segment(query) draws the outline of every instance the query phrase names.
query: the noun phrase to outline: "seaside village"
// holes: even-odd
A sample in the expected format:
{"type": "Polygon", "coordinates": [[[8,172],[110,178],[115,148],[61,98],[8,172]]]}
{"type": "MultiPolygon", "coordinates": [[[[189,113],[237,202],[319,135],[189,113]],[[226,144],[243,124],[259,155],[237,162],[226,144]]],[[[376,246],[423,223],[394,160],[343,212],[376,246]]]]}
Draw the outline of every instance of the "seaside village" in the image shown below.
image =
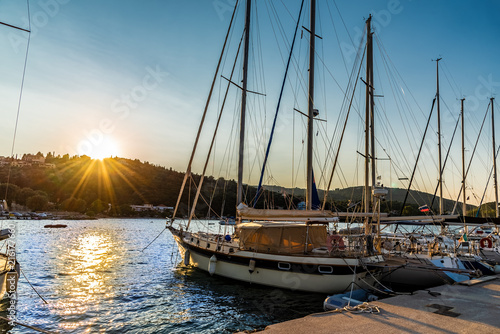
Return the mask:
{"type": "Polygon", "coordinates": [[[42,168],[56,168],[55,164],[51,163],[45,163],[46,158],[42,155],[24,154],[21,159],[18,159],[17,156],[13,158],[8,157],[0,156],[0,167],[9,165],[10,163],[14,167],[21,167],[36,166],[42,168]]]}

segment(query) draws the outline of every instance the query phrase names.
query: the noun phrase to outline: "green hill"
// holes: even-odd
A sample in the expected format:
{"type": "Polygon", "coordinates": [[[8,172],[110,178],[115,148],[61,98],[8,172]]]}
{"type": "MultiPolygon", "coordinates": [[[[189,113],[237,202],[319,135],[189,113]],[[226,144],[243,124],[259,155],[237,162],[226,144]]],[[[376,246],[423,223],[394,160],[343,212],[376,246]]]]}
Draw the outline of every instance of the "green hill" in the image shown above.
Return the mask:
{"type": "MultiPolygon", "coordinates": [[[[49,153],[45,158],[45,163],[38,163],[28,160],[17,160],[12,164],[4,158],[0,165],[0,199],[6,198],[9,205],[15,203],[34,211],[56,210],[75,211],[92,215],[103,213],[113,216],[130,216],[136,214],[130,209],[130,204],[145,204],[175,206],[180,188],[185,174],[168,168],[140,161],[115,157],[102,160],[94,160],[86,156],[54,156],[49,153]]],[[[224,215],[234,217],[236,202],[236,181],[205,177],[196,213],[200,217],[224,215]]],[[[256,207],[263,208],[293,208],[304,199],[304,189],[290,189],[273,186],[264,186],[265,191],[259,198],[256,207]]],[[[351,187],[330,191],[326,208],[345,212],[350,204],[361,201],[364,187],[351,187]]],[[[420,214],[418,207],[425,204],[431,205],[432,195],[412,189],[403,214],[412,215],[420,214]]],[[[400,212],[406,189],[389,188],[389,193],[381,207],[382,211],[395,214],[400,212]]],[[[181,200],[179,211],[180,216],[187,215],[199,181],[199,175],[192,175],[181,200]]],[[[252,204],[256,193],[256,186],[245,186],[246,203],[252,204]]],[[[451,211],[454,204],[452,200],[444,199],[445,211],[451,211]]],[[[434,201],[434,211],[437,211],[438,197],[434,201]]],[[[44,158],[42,153],[27,156],[44,158]]],[[[320,192],[320,199],[324,195],[320,192]]],[[[469,210],[475,208],[470,205],[469,210]]]]}

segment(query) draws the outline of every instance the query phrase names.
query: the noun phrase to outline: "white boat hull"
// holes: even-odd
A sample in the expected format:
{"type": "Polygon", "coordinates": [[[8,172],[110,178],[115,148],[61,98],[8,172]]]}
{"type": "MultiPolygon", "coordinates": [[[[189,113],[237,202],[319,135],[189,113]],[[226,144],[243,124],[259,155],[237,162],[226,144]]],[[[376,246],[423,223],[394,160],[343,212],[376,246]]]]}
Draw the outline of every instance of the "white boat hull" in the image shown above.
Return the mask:
{"type": "MultiPolygon", "coordinates": [[[[174,235],[180,252],[183,257],[183,262],[212,274],[245,282],[298,291],[333,294],[342,292],[349,289],[354,280],[355,288],[367,288],[373,285],[380,270],[376,269],[368,272],[365,267],[358,259],[352,258],[277,255],[273,254],[262,254],[245,251],[237,251],[229,253],[210,251],[205,247],[198,247],[174,235]]],[[[374,256],[366,261],[381,262],[383,257],[374,256]]],[[[212,249],[216,249],[216,244],[213,244],[212,249]]]]}

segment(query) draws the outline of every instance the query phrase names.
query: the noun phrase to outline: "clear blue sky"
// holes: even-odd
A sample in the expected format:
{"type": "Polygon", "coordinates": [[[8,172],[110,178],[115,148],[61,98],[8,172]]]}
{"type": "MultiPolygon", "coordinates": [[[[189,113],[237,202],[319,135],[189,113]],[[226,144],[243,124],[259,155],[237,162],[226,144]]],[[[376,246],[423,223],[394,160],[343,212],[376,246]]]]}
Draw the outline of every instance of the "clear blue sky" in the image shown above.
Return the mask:
{"type": "MultiPolygon", "coordinates": [[[[235,0],[163,1],[42,0],[30,2],[32,35],[14,154],[40,151],[98,156],[99,146],[107,145],[104,153],[143,160],[180,170],[185,169],[230,17],[230,10],[235,0]]],[[[448,143],[457,113],[457,98],[466,97],[473,129],[478,129],[490,98],[500,91],[500,69],[498,64],[500,27],[500,1],[433,1],[429,0],[371,1],[318,1],[320,44],[318,54],[327,67],[318,77],[318,108],[329,121],[325,128],[330,132],[334,130],[342,95],[336,84],[320,88],[332,75],[344,90],[347,85],[348,75],[345,68],[352,69],[352,58],[343,63],[339,49],[352,50],[351,37],[356,45],[368,14],[373,13],[375,34],[422,110],[414,115],[422,122],[415,125],[414,146],[400,133],[403,150],[415,151],[435,92],[435,64],[430,60],[442,57],[442,97],[450,111],[443,106],[443,136],[448,143]],[[337,30],[336,34],[331,31],[332,21],[337,30]],[[328,102],[330,95],[338,102],[328,102]],[[320,106],[322,99],[327,106],[320,106]]],[[[252,23],[261,29],[252,35],[252,64],[269,54],[275,52],[262,72],[269,83],[256,85],[258,74],[251,74],[251,89],[265,90],[266,116],[254,116],[269,127],[283,73],[283,60],[287,54],[286,45],[291,38],[300,1],[255,0],[258,15],[252,23]],[[283,37],[268,22],[274,7],[286,31],[283,37]],[[282,49],[271,51],[278,44],[282,49]]],[[[10,155],[24,60],[27,34],[1,26],[0,31],[0,104],[2,119],[0,123],[0,155],[10,155]]],[[[0,21],[28,28],[26,2],[0,2],[0,21]]],[[[279,162],[270,160],[273,175],[279,184],[291,186],[290,177],[279,178],[286,172],[281,159],[291,142],[290,138],[273,146],[279,162]]],[[[474,186],[477,193],[482,193],[489,150],[485,138],[482,142],[484,164],[478,163],[481,170],[474,186]]],[[[306,110],[299,97],[294,104],[292,97],[284,106],[287,110],[285,130],[290,129],[294,106],[306,110]]],[[[381,163],[378,172],[387,183],[401,187],[387,164],[381,163]]],[[[346,154],[341,164],[344,171],[357,169],[355,162],[360,157],[346,154]]],[[[435,180],[435,157],[427,155],[429,169],[419,177],[435,180]]],[[[355,122],[347,138],[359,149],[359,124],[355,122]]],[[[353,174],[335,183],[336,187],[357,184],[360,180],[353,174]]],[[[459,185],[455,171],[446,179],[452,195],[459,185]]],[[[297,130],[295,168],[300,168],[300,136],[303,130],[297,130]]],[[[305,37],[299,43],[301,57],[297,56],[297,68],[304,66],[305,37]]],[[[376,56],[376,72],[384,73],[383,61],[376,56]]],[[[468,149],[472,149],[476,134],[470,129],[468,149]]],[[[247,181],[255,184],[256,162],[247,181]]],[[[391,103],[380,102],[391,116],[391,103]]],[[[244,12],[240,9],[236,23],[241,24],[244,12]]],[[[391,92],[390,85],[381,88],[385,96],[391,92]]],[[[223,74],[229,75],[230,63],[228,59],[223,74]]],[[[307,8],[302,25],[308,26],[307,8]]],[[[232,38],[233,51],[238,38],[235,34],[232,38]]],[[[324,158],[316,163],[318,169],[323,167],[324,158]]],[[[292,185],[302,186],[299,176],[292,185]]],[[[433,187],[421,180],[421,188],[433,187]]],[[[218,92],[214,99],[218,103],[221,96],[218,92]]],[[[435,146],[431,140],[428,145],[432,150],[435,146]]],[[[409,175],[406,169],[399,177],[409,175]]],[[[257,123],[249,132],[258,129],[257,123]]],[[[224,154],[220,143],[220,157],[224,154]]]]}

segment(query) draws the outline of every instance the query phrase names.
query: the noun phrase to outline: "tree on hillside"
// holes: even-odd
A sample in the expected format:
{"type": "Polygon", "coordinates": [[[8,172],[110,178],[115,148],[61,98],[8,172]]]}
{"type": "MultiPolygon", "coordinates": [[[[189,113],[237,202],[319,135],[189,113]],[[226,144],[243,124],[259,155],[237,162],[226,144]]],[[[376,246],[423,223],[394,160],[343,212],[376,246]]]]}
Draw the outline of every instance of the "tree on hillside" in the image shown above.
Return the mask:
{"type": "Polygon", "coordinates": [[[33,189],[26,187],[24,188],[23,188],[17,193],[16,198],[16,203],[22,205],[26,205],[27,203],[27,199],[31,197],[36,195],[35,191],[33,189]]]}
{"type": "Polygon", "coordinates": [[[89,207],[89,210],[93,211],[96,214],[102,213],[108,209],[108,205],[101,200],[100,199],[96,199],[89,207]]]}
{"type": "Polygon", "coordinates": [[[18,192],[20,188],[17,185],[13,184],[2,183],[1,185],[0,183],[0,201],[5,199],[6,200],[9,207],[11,207],[12,203],[15,199],[18,192]]]}
{"type": "Polygon", "coordinates": [[[30,210],[35,211],[42,211],[46,209],[48,204],[48,199],[46,196],[38,195],[34,195],[36,196],[32,196],[27,199],[26,204],[30,210]]]}
{"type": "Polygon", "coordinates": [[[402,213],[403,216],[412,216],[419,215],[420,213],[420,211],[413,205],[405,205],[405,206],[402,213]]]}
{"type": "Polygon", "coordinates": [[[62,202],[61,205],[61,209],[65,211],[73,211],[83,213],[86,211],[87,207],[86,201],[82,199],[78,198],[70,197],[62,202]]]}

